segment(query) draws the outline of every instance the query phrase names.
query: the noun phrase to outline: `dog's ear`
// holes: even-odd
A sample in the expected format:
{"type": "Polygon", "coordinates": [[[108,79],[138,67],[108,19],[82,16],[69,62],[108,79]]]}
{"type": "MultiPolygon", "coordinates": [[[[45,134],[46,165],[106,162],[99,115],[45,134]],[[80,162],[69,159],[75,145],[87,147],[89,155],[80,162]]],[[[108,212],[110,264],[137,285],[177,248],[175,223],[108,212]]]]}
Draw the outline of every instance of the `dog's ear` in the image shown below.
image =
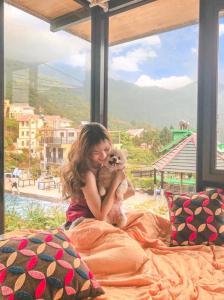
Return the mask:
{"type": "Polygon", "coordinates": [[[128,157],[128,153],[127,149],[121,149],[122,152],[126,159],[128,157]]]}

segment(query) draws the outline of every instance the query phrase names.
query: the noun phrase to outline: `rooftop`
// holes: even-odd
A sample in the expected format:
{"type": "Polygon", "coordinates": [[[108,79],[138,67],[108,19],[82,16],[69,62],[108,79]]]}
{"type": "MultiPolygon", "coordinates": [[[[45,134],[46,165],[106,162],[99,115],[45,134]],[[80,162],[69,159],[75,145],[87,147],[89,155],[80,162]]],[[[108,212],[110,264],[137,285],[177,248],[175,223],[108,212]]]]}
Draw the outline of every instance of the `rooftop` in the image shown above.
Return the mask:
{"type": "Polygon", "coordinates": [[[21,115],[17,117],[16,116],[16,120],[20,122],[23,122],[31,120],[39,120],[40,118],[40,116],[38,115],[21,115]]]}
{"type": "Polygon", "coordinates": [[[136,137],[137,136],[141,136],[144,132],[144,128],[139,128],[141,129],[131,129],[127,130],[127,133],[132,136],[136,137]]]}
{"type": "MultiPolygon", "coordinates": [[[[196,133],[193,134],[186,138],[182,140],[174,147],[168,152],[155,162],[152,167],[153,168],[159,171],[171,172],[182,173],[196,173],[196,151],[197,147],[196,140],[196,133]]],[[[224,169],[224,157],[217,151],[217,169],[224,169]]]]}

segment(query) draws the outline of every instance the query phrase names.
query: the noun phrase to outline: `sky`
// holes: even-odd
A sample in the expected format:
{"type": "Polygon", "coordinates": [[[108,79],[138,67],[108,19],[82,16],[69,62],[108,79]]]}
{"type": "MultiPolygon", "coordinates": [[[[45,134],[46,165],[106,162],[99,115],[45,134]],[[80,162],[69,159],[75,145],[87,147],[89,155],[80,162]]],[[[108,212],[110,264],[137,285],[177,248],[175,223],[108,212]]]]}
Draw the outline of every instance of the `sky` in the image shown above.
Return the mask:
{"type": "MultiPolygon", "coordinates": [[[[148,37],[131,42],[110,47],[109,52],[109,76],[115,79],[128,81],[141,87],[152,86],[173,90],[187,85],[197,80],[198,39],[198,24],[180,29],[148,37]]],[[[90,70],[90,43],[73,35],[62,31],[54,33],[50,31],[49,24],[5,3],[5,58],[12,59],[32,63],[55,65],[53,64],[62,63],[77,68],[90,70]]],[[[222,18],[219,31],[221,48],[223,51],[224,37],[224,22],[222,18]]],[[[223,60],[220,65],[223,66],[223,60]]]]}

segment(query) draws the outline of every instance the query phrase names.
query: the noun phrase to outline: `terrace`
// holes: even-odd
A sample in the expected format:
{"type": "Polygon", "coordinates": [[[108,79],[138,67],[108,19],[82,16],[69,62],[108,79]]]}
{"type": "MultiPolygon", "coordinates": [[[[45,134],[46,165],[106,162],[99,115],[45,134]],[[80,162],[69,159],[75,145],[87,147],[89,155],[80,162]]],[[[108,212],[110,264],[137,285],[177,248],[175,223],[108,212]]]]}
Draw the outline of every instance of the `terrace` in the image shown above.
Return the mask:
{"type": "MultiPolygon", "coordinates": [[[[39,1],[38,4],[32,1],[7,0],[5,2],[50,23],[52,31],[64,30],[87,40],[91,42],[91,121],[99,122],[107,126],[108,120],[108,52],[109,46],[123,43],[137,39],[199,22],[199,47],[197,125],[197,157],[196,162],[197,190],[201,190],[208,186],[223,187],[224,183],[224,169],[217,169],[217,93],[218,71],[218,32],[219,18],[223,16],[224,6],[224,0],[171,0],[167,1],[157,0],[116,0],[104,1],[105,7],[103,8],[99,5],[89,7],[89,1],[84,0],[44,1],[39,1]]],[[[0,57],[0,67],[1,115],[4,116],[3,100],[4,96],[4,17],[4,1],[1,1],[0,12],[0,36],[1,40],[0,57]]],[[[0,233],[4,232],[4,179],[1,175],[0,190],[0,233]]],[[[0,127],[1,146],[0,153],[0,173],[4,175],[4,149],[3,140],[4,118],[2,117],[0,127]]]]}
{"type": "MultiPolygon", "coordinates": [[[[7,149],[4,155],[4,122],[8,125],[6,133],[16,131],[15,121],[4,119],[3,97],[4,93],[3,13],[4,7],[1,0],[0,13],[0,71],[1,110],[0,127],[0,181],[0,233],[4,232],[4,215],[8,226],[8,214],[4,212],[4,195],[7,206],[19,202],[19,214],[24,215],[23,223],[27,230],[23,231],[18,217],[15,213],[11,215],[11,224],[17,224],[6,230],[17,230],[0,237],[0,295],[9,299],[31,299],[35,298],[52,299],[129,299],[222,299],[224,293],[223,252],[224,240],[223,205],[224,197],[223,190],[211,189],[192,195],[180,195],[176,197],[171,193],[167,193],[166,209],[168,220],[155,211],[150,211],[152,203],[148,202],[148,209],[143,211],[127,210],[127,223],[125,227],[117,228],[111,224],[89,217],[66,232],[54,228],[64,221],[64,205],[54,207],[54,203],[41,202],[42,208],[31,210],[35,200],[4,193],[4,161],[10,169],[6,158],[11,150],[16,154],[15,148],[7,149]],[[41,225],[45,226],[45,230],[32,231],[41,225]],[[33,215],[36,219],[31,223],[33,215]]],[[[110,95],[108,69],[109,46],[126,42],[199,22],[199,56],[197,85],[198,89],[197,104],[197,130],[187,132],[182,141],[179,136],[182,132],[177,132],[177,138],[172,143],[163,132],[165,154],[153,167],[162,173],[172,171],[176,176],[179,170],[176,166],[181,165],[181,171],[185,171],[186,177],[195,172],[198,192],[208,187],[224,187],[224,170],[218,159],[224,155],[217,131],[220,126],[220,100],[223,105],[223,92],[220,98],[220,81],[224,73],[220,72],[220,60],[224,44],[220,37],[224,30],[224,0],[60,0],[7,0],[7,2],[30,14],[50,23],[52,31],[63,30],[83,38],[91,42],[91,116],[88,120],[101,122],[110,129],[110,95]]],[[[151,146],[158,150],[157,138],[151,143],[149,130],[149,139],[143,140],[141,136],[135,140],[139,147],[134,148],[131,142],[135,139],[124,136],[133,149],[134,162],[150,162],[151,146]]],[[[147,101],[143,102],[143,114],[165,119],[170,108],[170,101],[164,102],[165,113],[160,115],[154,113],[158,97],[153,106],[146,109],[147,101]]],[[[29,79],[29,91],[36,100],[37,77],[36,66],[30,65],[28,73],[29,79]]],[[[39,181],[40,195],[46,194],[41,188],[51,189],[50,178],[47,173],[43,181],[39,181]]],[[[65,106],[65,97],[54,88],[52,106],[61,101],[65,106]]],[[[125,97],[126,104],[125,114],[131,114],[132,105],[129,97],[125,97]]],[[[69,106],[80,112],[75,97],[70,97],[69,106]]],[[[29,166],[34,162],[25,150],[22,154],[22,162],[29,159],[29,166]]],[[[185,105],[185,110],[190,107],[191,95],[185,98],[180,96],[185,105]]],[[[179,35],[182,52],[184,48],[191,51],[183,42],[184,36],[179,35]]],[[[142,99],[140,92],[133,114],[137,114],[137,109],[142,99]]],[[[34,60],[40,48],[30,47],[33,55],[34,60]]],[[[123,133],[115,140],[119,144],[124,142],[123,133]]],[[[157,187],[154,203],[161,194],[161,189],[157,187]]],[[[144,199],[138,199],[139,210],[144,204],[144,199]]],[[[173,93],[165,89],[165,100],[173,93]]],[[[40,44],[40,40],[31,30],[31,34],[40,44]]],[[[171,45],[173,41],[168,42],[169,50],[173,51],[171,45]]],[[[68,46],[60,41],[63,47],[68,51],[68,46]]],[[[159,66],[166,62],[156,60],[159,66]]],[[[51,56],[57,51],[54,46],[51,56]]],[[[182,185],[186,178],[181,176],[182,185]]],[[[13,44],[18,36],[13,36],[13,44]]],[[[58,137],[53,134],[45,137],[58,137]]]]}

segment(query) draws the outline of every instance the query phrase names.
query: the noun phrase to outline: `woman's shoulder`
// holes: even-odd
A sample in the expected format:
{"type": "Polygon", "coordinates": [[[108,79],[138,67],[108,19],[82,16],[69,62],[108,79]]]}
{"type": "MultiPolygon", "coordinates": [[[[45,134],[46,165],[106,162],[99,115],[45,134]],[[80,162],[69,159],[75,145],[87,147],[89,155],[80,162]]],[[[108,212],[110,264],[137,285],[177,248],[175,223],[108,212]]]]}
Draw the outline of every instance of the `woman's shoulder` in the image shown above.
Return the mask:
{"type": "MultiPolygon", "coordinates": [[[[85,174],[84,180],[85,182],[85,186],[84,184],[83,188],[91,188],[91,189],[95,187],[97,184],[97,178],[95,174],[90,170],[88,170],[85,174]]],[[[83,192],[83,189],[82,190],[83,192]]]]}
{"type": "Polygon", "coordinates": [[[92,170],[87,170],[84,175],[85,180],[92,180],[96,179],[96,176],[92,170]]]}

